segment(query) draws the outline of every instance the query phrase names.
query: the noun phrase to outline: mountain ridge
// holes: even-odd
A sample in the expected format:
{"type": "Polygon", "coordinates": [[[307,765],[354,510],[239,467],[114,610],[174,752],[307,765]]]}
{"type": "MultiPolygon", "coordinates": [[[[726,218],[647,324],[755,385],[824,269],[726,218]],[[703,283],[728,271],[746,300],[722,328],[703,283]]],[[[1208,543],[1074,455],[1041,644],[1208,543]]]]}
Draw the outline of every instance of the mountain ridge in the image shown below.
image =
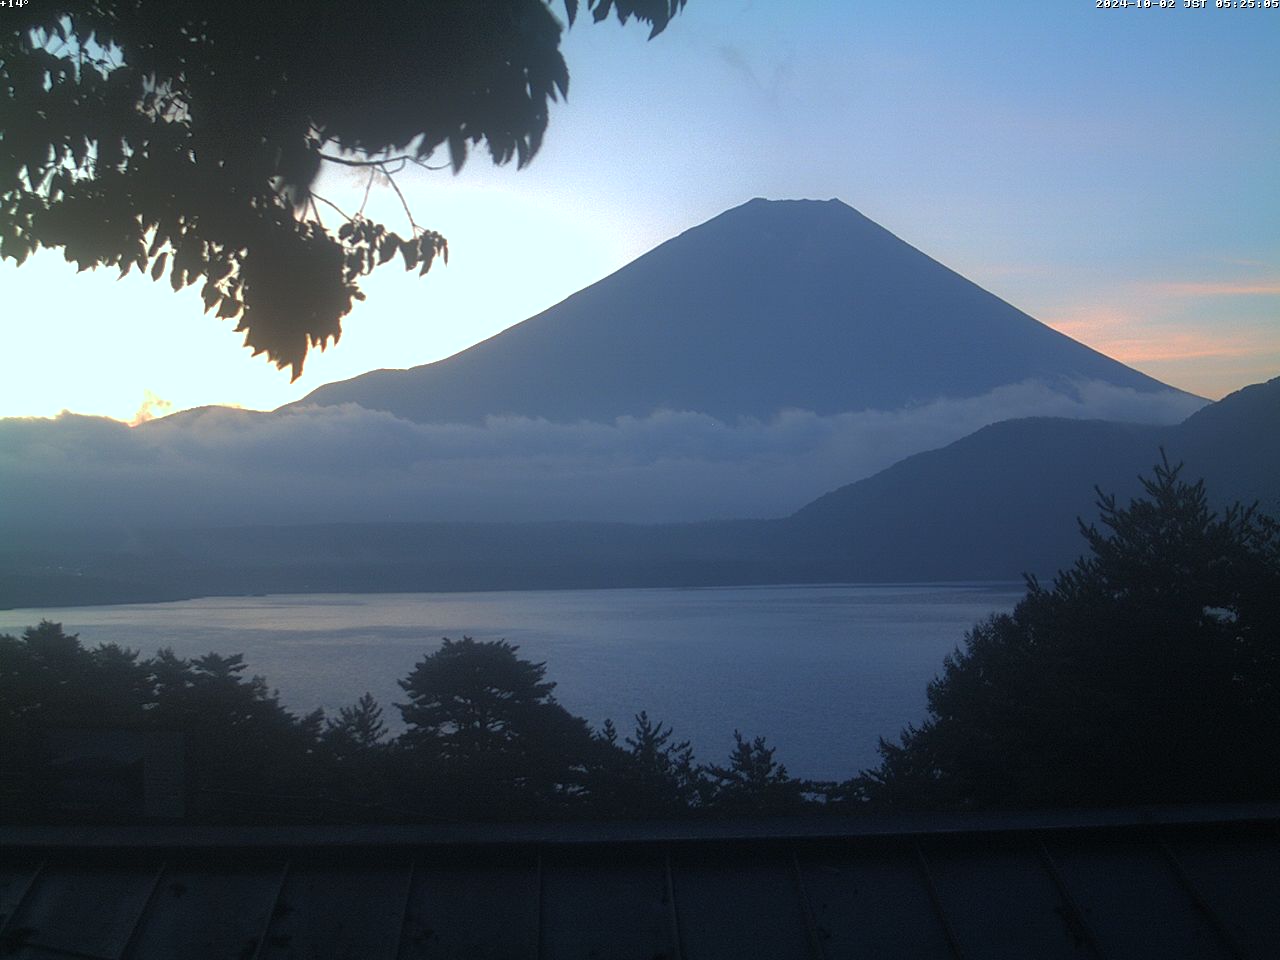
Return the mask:
{"type": "Polygon", "coordinates": [[[1140,476],[1149,477],[1162,456],[1184,467],[1184,480],[1203,479],[1216,508],[1231,502],[1254,503],[1280,520],[1280,377],[1235,392],[1170,427],[1058,418],[1023,418],[995,423],[941,448],[907,457],[883,471],[827,493],[792,515],[797,538],[790,548],[828,556],[833,569],[851,575],[877,567],[885,572],[895,567],[919,572],[933,562],[953,571],[963,564],[977,577],[1010,575],[1012,561],[1020,556],[1025,572],[1050,573],[1066,564],[1080,545],[1074,520],[1095,518],[1097,490],[1124,501],[1141,493],[1140,476]],[[893,543],[892,563],[880,562],[876,544],[893,543]]]}
{"type": "Polygon", "coordinates": [[[1068,392],[1079,382],[1098,380],[1142,392],[1177,391],[1048,327],[935,260],[839,200],[766,200],[758,197],[683,232],[564,301],[449,358],[405,370],[381,370],[320,387],[294,405],[354,403],[418,422],[482,422],[489,416],[518,416],[568,422],[647,416],[658,410],[701,412],[729,423],[746,416],[764,420],[785,408],[825,415],[978,395],[1006,384],[1040,379],[1068,392]]]}

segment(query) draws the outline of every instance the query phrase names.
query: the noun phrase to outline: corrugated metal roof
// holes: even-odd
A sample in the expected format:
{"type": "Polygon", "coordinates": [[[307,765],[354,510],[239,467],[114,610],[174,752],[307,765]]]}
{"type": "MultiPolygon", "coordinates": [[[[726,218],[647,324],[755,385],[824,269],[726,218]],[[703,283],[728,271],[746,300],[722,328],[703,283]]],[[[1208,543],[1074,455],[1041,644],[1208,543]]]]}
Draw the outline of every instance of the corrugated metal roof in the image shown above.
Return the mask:
{"type": "Polygon", "coordinates": [[[0,955],[22,958],[359,958],[583,958],[712,960],[723,957],[812,958],[1161,958],[1280,957],[1280,807],[1210,808],[1155,811],[723,822],[275,828],[0,827],[0,955]]]}

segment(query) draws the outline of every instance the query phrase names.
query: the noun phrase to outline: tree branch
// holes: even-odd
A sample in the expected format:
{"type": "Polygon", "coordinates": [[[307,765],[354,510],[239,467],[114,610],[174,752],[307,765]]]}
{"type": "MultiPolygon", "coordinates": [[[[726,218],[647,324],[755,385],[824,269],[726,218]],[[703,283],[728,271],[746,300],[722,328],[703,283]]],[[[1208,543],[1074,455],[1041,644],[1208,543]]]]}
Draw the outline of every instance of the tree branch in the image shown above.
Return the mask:
{"type": "Polygon", "coordinates": [[[386,175],[387,180],[400,200],[415,236],[418,234],[421,229],[415,222],[406,200],[403,194],[391,175],[386,175]]]}
{"type": "Polygon", "coordinates": [[[358,216],[363,214],[369,198],[371,188],[374,182],[377,172],[375,169],[370,169],[369,177],[365,189],[361,205],[357,214],[358,216]]]}
{"type": "Polygon", "coordinates": [[[374,160],[354,160],[322,153],[318,153],[321,159],[327,161],[353,167],[380,167],[387,163],[412,160],[412,157],[405,155],[374,160]]]}
{"type": "Polygon", "coordinates": [[[312,191],[308,193],[312,200],[314,208],[314,200],[319,200],[323,202],[333,209],[342,216],[344,220],[349,222],[355,219],[346,213],[333,202],[322,196],[312,191]]]}
{"type": "Polygon", "coordinates": [[[446,163],[438,165],[433,165],[411,155],[401,155],[379,159],[359,160],[350,159],[323,153],[318,153],[322,160],[352,167],[368,167],[383,168],[386,164],[395,163],[411,163],[424,169],[435,171],[447,169],[450,165],[446,163]]]}

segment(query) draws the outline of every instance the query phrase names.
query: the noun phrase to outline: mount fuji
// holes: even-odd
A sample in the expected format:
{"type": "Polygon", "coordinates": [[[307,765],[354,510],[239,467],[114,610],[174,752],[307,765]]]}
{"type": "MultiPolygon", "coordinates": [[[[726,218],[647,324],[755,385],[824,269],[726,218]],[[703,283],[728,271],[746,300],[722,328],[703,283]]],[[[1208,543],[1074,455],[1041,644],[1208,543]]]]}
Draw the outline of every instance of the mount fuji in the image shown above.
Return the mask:
{"type": "Polygon", "coordinates": [[[942,265],[838,200],[753,200],[688,230],[563,302],[452,357],[406,370],[381,370],[321,387],[300,402],[315,405],[355,404],[419,423],[480,423],[491,417],[522,417],[565,423],[649,416],[657,411],[698,412],[729,424],[744,418],[766,420],[790,409],[824,416],[980,396],[1003,386],[1033,382],[1076,398],[1085,384],[1174,399],[1177,411],[1164,418],[1173,423],[1194,410],[1194,399],[1057,332],[942,265]]]}

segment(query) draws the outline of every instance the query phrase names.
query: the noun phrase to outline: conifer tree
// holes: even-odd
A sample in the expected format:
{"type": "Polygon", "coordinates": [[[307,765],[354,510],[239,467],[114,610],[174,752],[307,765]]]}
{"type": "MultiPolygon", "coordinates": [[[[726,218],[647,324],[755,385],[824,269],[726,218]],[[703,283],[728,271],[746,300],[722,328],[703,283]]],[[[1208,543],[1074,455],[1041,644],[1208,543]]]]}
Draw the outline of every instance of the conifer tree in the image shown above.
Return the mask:
{"type": "Polygon", "coordinates": [[[735,745],[726,767],[712,765],[707,769],[714,783],[713,804],[723,810],[734,813],[763,813],[774,814],[794,812],[802,805],[802,783],[789,777],[785,766],[773,758],[777,749],[767,746],[764,736],[748,740],[739,731],[734,730],[735,745]]]}
{"type": "Polygon", "coordinates": [[[907,727],[897,744],[881,740],[881,765],[861,778],[867,796],[894,805],[962,807],[1140,803],[1280,798],[1280,741],[1273,734],[1280,722],[1280,529],[1272,520],[1238,504],[1215,514],[1202,483],[1183,482],[1179,468],[1163,460],[1143,483],[1145,495],[1124,506],[1099,491],[1100,524],[1080,524],[1090,552],[1046,587],[1030,578],[1026,595],[1011,615],[994,616],[974,627],[928,690],[929,717],[918,727],[907,727]]]}

